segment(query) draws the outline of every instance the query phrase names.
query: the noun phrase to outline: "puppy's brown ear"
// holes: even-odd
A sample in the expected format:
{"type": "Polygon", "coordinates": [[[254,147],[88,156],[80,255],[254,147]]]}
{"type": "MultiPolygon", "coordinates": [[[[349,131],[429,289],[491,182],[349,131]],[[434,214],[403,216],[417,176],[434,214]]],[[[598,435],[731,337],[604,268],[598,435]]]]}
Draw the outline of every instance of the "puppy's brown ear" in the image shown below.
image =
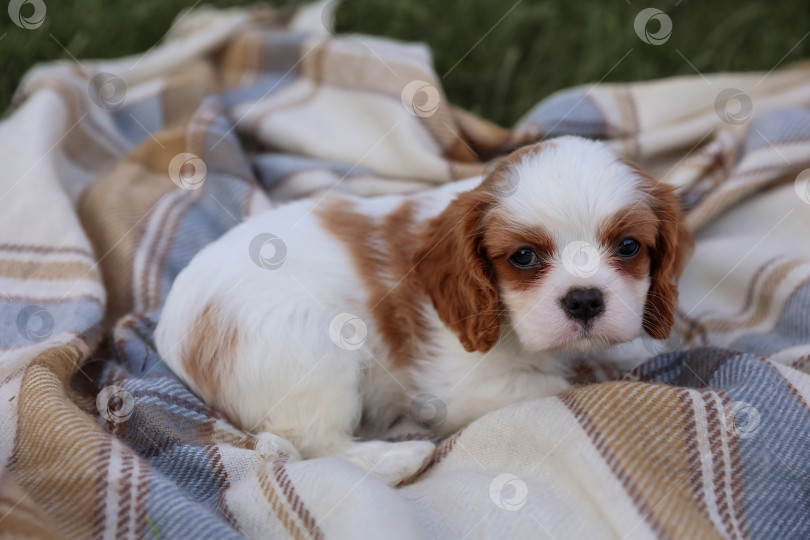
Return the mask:
{"type": "Polygon", "coordinates": [[[493,272],[482,245],[481,219],[494,201],[491,195],[479,188],[461,194],[438,216],[430,221],[420,240],[420,246],[414,260],[416,271],[443,323],[453,330],[466,350],[485,352],[491,349],[498,339],[500,326],[499,298],[493,272]]]}
{"type": "Polygon", "coordinates": [[[650,182],[648,191],[652,197],[652,207],[658,219],[658,228],[656,244],[651,251],[650,277],[651,282],[645,305],[643,317],[643,328],[654,339],[666,339],[674,322],[674,315],[678,302],[678,289],[677,284],[683,269],[693,249],[694,243],[691,233],[682,222],[682,214],[677,197],[672,188],[668,185],[653,181],[646,173],[642,173],[650,182]]]}

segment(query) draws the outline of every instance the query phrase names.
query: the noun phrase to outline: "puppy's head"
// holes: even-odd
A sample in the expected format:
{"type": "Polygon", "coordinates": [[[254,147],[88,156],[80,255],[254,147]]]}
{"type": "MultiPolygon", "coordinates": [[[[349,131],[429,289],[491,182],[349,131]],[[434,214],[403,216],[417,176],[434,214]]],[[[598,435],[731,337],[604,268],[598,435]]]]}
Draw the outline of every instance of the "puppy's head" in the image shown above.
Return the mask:
{"type": "Polygon", "coordinates": [[[680,222],[681,212],[671,187],[656,182],[633,164],[622,160],[603,143],[568,136],[520,149],[507,158],[477,189],[463,193],[429,224],[415,259],[417,270],[442,321],[456,333],[466,350],[487,352],[497,341],[502,323],[509,321],[525,351],[552,352],[574,349],[584,351],[633,340],[644,330],[657,340],[668,337],[677,303],[677,281],[692,243],[691,235],[680,222]]]}

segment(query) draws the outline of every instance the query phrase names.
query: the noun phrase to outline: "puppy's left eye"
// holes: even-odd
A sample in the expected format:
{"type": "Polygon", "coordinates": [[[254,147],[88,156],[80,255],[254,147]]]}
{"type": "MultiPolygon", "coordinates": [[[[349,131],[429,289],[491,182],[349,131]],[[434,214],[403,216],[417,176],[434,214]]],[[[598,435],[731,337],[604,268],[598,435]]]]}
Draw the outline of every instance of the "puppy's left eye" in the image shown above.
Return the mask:
{"type": "Polygon", "coordinates": [[[537,255],[530,249],[525,248],[519,250],[510,256],[509,260],[514,265],[521,268],[527,268],[536,265],[538,261],[537,255]]]}
{"type": "Polygon", "coordinates": [[[640,251],[641,245],[638,241],[631,239],[625,239],[620,241],[617,247],[617,252],[620,257],[626,258],[630,258],[635,256],[640,251]]]}

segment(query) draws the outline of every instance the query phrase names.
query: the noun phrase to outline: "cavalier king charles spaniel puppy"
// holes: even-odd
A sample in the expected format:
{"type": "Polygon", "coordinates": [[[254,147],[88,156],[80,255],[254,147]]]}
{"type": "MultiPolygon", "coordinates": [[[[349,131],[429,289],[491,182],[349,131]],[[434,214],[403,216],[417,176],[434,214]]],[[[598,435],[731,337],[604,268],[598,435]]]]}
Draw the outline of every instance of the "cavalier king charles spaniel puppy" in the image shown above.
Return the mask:
{"type": "Polygon", "coordinates": [[[645,332],[654,339],[668,338],[677,302],[677,280],[693,240],[681,222],[681,210],[673,190],[619,157],[604,143],[573,137],[563,137],[518,149],[485,178],[472,178],[414,194],[365,198],[340,195],[292,202],[249,219],[200,251],[177,277],[168,296],[156,330],[156,346],[162,358],[195,393],[245,431],[257,434],[260,449],[304,459],[340,455],[394,486],[419,471],[431,457],[435,445],[427,440],[383,441],[385,434],[410,432],[420,423],[438,437],[452,433],[484,414],[519,401],[557,394],[569,388],[567,354],[603,350],[636,339],[645,332]]]}

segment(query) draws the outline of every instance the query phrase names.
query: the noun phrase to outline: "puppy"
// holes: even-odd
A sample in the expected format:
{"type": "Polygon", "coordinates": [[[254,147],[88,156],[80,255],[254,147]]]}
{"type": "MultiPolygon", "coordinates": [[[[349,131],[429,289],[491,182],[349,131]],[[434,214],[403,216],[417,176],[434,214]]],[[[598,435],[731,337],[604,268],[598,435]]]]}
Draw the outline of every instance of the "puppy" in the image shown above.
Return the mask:
{"type": "Polygon", "coordinates": [[[431,456],[434,445],[426,441],[385,442],[377,440],[397,422],[420,421],[438,435],[447,435],[486,413],[519,401],[558,393],[568,388],[565,352],[599,350],[636,339],[644,331],[657,340],[668,337],[677,301],[677,281],[692,238],[680,223],[680,208],[671,188],[655,181],[600,142],[564,137],[520,149],[509,156],[486,179],[473,178],[412,195],[363,198],[337,196],[292,202],[247,220],[198,253],[173,283],[156,330],[156,346],[163,359],[192,390],[244,430],[258,434],[269,450],[306,458],[342,456],[394,486],[418,471],[431,456]]]}

